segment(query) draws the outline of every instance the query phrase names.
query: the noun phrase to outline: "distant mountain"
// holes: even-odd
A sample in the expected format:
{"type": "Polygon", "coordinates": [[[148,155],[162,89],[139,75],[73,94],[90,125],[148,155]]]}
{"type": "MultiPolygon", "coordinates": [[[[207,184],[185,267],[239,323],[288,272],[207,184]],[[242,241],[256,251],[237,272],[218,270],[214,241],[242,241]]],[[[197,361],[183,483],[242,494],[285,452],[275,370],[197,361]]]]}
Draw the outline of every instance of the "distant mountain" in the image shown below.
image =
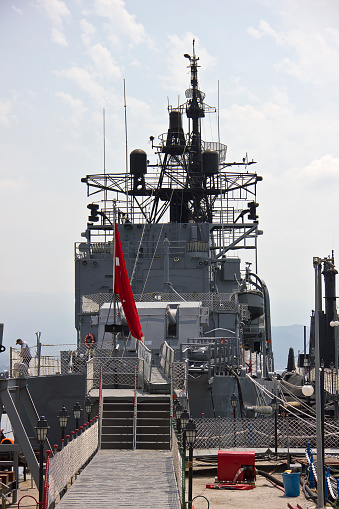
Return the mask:
{"type": "MultiPolygon", "coordinates": [[[[282,326],[278,326],[272,327],[272,342],[275,364],[275,370],[285,370],[287,365],[288,352],[290,347],[294,347],[295,363],[297,366],[298,349],[302,354],[304,350],[304,326],[295,324],[296,325],[282,326]]],[[[309,327],[307,327],[306,337],[307,343],[307,348],[308,350],[309,338],[309,327]]]]}

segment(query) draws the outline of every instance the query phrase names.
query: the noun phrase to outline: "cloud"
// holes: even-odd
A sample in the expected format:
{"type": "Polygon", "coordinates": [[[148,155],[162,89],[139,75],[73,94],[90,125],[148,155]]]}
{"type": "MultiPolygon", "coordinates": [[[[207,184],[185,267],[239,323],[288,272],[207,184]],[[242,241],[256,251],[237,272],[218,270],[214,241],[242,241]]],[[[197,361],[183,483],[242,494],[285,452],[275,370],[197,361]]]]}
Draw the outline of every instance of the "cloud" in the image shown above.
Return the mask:
{"type": "Polygon", "coordinates": [[[82,30],[82,32],[81,37],[85,45],[90,45],[92,36],[96,33],[96,29],[94,25],[90,23],[85,19],[80,20],[80,26],[82,30]]]}
{"type": "Polygon", "coordinates": [[[10,178],[4,178],[0,179],[0,186],[2,195],[2,201],[6,195],[8,198],[8,192],[15,191],[15,192],[24,190],[27,184],[27,182],[25,178],[21,177],[16,177],[12,179],[10,178]]]}
{"type": "Polygon", "coordinates": [[[306,166],[296,173],[294,173],[294,178],[305,184],[306,187],[316,192],[323,191],[326,189],[326,193],[333,193],[337,194],[337,192],[339,181],[339,158],[330,154],[326,154],[321,157],[313,160],[306,166]]]}
{"type": "Polygon", "coordinates": [[[23,11],[17,7],[13,5],[12,4],[12,9],[16,12],[21,15],[23,15],[23,11]]]}
{"type": "Polygon", "coordinates": [[[278,46],[294,52],[293,56],[286,57],[277,63],[276,68],[288,74],[296,77],[300,82],[313,84],[318,87],[331,87],[339,81],[339,66],[334,64],[339,61],[339,31],[337,27],[338,9],[331,0],[327,0],[323,2],[311,1],[290,2],[289,0],[282,0],[279,11],[278,27],[274,27],[265,20],[261,20],[257,28],[250,26],[247,30],[249,35],[256,39],[271,37],[278,46]]]}
{"type": "Polygon", "coordinates": [[[9,100],[1,101],[0,99],[0,125],[9,126],[11,119],[13,118],[11,114],[12,106],[12,102],[9,100]]]}
{"type": "Polygon", "coordinates": [[[60,98],[63,103],[67,104],[71,108],[72,112],[72,116],[71,120],[73,124],[78,125],[84,115],[88,112],[88,108],[86,108],[81,100],[77,99],[76,99],[70,94],[62,92],[59,92],[55,95],[60,98]]]}
{"type": "Polygon", "coordinates": [[[104,87],[97,83],[95,75],[89,71],[76,66],[71,67],[71,68],[58,71],[54,71],[57,75],[65,77],[72,81],[83,90],[89,94],[95,100],[100,103],[105,103],[105,91],[104,87]]]}
{"type": "Polygon", "coordinates": [[[63,31],[58,29],[58,28],[53,27],[55,28],[52,28],[52,41],[62,46],[67,46],[68,44],[66,37],[63,31]]]}
{"type": "Polygon", "coordinates": [[[136,45],[145,42],[150,44],[151,42],[145,31],[144,26],[136,21],[135,16],[129,13],[125,6],[125,2],[122,0],[95,0],[94,7],[96,14],[108,19],[110,23],[110,33],[115,34],[109,38],[113,44],[117,44],[119,40],[118,36],[127,37],[133,45],[136,45]]]}
{"type": "Polygon", "coordinates": [[[71,13],[68,9],[64,1],[60,0],[37,0],[37,5],[45,14],[47,18],[51,21],[52,25],[52,41],[58,44],[63,46],[67,45],[67,40],[63,30],[63,25],[65,21],[69,21],[71,17],[71,13]]]}
{"type": "Polygon", "coordinates": [[[103,76],[108,77],[112,79],[121,79],[121,72],[119,67],[118,67],[108,49],[104,47],[100,44],[96,44],[90,48],[89,53],[95,65],[96,70],[103,76]]]}

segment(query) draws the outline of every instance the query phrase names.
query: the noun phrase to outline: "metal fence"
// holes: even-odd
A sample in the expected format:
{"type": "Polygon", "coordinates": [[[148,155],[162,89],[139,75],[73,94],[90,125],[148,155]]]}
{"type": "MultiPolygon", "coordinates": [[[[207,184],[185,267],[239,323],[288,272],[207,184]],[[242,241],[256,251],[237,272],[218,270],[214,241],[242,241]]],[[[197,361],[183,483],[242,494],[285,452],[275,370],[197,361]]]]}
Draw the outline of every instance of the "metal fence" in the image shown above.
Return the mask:
{"type": "Polygon", "coordinates": [[[160,351],[160,356],[159,367],[164,374],[165,374],[167,378],[170,378],[170,369],[172,365],[173,388],[186,392],[187,392],[187,382],[188,370],[186,361],[180,362],[174,362],[175,353],[172,347],[170,347],[166,341],[161,344],[160,351]]]}
{"type": "MultiPolygon", "coordinates": [[[[187,302],[193,301],[196,302],[201,302],[203,306],[208,307],[212,311],[224,310],[229,311],[235,311],[238,305],[237,295],[235,293],[229,294],[203,293],[184,293],[179,296],[187,302]]],[[[90,294],[82,296],[81,313],[98,313],[102,304],[112,302],[112,294],[106,293],[99,293],[95,294],[90,294]]],[[[178,302],[178,295],[175,293],[159,293],[143,294],[135,294],[134,297],[136,303],[141,302],[157,302],[161,301],[166,302],[178,302]]],[[[117,295],[117,301],[119,301],[119,297],[117,295]]]]}
{"type": "Polygon", "coordinates": [[[105,356],[103,350],[97,355],[88,361],[87,366],[87,392],[93,389],[99,389],[100,383],[100,370],[102,366],[103,388],[134,388],[135,378],[135,368],[137,368],[137,388],[144,389],[144,364],[143,360],[136,357],[130,358],[112,357],[112,351],[107,351],[105,356]]]}
{"type": "MultiPolygon", "coordinates": [[[[195,448],[199,449],[245,447],[264,448],[274,450],[275,444],[275,422],[274,417],[256,418],[238,418],[224,417],[222,418],[201,418],[195,419],[197,430],[197,436],[195,448]]],[[[301,419],[292,415],[277,416],[277,438],[278,448],[305,448],[307,443],[310,442],[311,447],[316,447],[316,424],[315,419],[301,419]]],[[[339,448],[339,430],[337,421],[330,419],[326,419],[324,429],[324,443],[326,448],[339,448]]]]}
{"type": "Polygon", "coordinates": [[[20,356],[20,348],[11,347],[10,352],[10,373],[11,377],[15,377],[21,374],[32,376],[40,376],[83,371],[85,368],[85,364],[89,354],[88,350],[85,347],[77,352],[76,344],[61,344],[57,345],[42,344],[29,347],[32,357],[28,371],[26,365],[22,363],[22,359],[20,356]]]}
{"type": "Polygon", "coordinates": [[[172,455],[174,471],[180,500],[181,506],[183,506],[183,498],[185,498],[185,460],[183,457],[183,452],[176,435],[175,429],[172,428],[172,455]]]}

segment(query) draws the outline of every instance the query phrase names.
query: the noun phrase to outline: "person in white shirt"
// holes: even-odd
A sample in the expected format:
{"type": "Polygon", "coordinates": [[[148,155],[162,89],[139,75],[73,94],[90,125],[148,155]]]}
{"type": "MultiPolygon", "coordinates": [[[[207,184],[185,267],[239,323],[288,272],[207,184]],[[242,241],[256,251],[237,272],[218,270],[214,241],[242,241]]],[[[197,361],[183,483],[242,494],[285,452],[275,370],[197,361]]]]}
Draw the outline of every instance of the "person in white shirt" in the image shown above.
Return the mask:
{"type": "Polygon", "coordinates": [[[30,351],[30,349],[27,343],[21,339],[17,339],[16,344],[18,344],[21,346],[20,357],[22,357],[22,359],[23,363],[27,365],[28,368],[29,366],[29,364],[32,357],[30,351]]]}

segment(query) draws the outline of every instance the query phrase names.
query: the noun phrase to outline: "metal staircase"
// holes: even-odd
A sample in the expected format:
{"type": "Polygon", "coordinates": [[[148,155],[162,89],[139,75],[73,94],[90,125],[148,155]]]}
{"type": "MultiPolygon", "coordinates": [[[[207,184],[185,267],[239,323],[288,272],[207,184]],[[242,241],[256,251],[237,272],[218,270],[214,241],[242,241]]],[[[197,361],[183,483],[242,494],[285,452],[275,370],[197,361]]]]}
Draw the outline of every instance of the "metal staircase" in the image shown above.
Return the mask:
{"type": "Polygon", "coordinates": [[[101,449],[133,449],[133,420],[134,410],[133,398],[123,397],[121,398],[107,397],[103,399],[102,427],[101,432],[101,449]]]}
{"type": "Polygon", "coordinates": [[[111,396],[103,398],[102,426],[101,435],[101,449],[145,449],[170,450],[170,396],[138,395],[136,401],[136,414],[134,417],[134,404],[133,397],[125,396],[111,396]]]}

